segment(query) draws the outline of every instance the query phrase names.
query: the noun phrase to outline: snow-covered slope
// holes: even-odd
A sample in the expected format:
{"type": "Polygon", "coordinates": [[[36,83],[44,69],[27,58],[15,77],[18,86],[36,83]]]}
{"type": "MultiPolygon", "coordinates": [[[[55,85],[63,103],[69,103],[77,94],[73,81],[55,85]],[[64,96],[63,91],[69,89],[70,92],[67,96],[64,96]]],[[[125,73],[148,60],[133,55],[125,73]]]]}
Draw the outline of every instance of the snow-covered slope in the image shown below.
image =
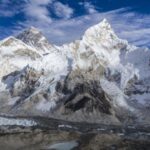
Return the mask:
{"type": "Polygon", "coordinates": [[[28,65],[28,64],[32,64],[32,62],[36,61],[36,60],[41,58],[42,56],[36,49],[31,47],[27,45],[21,41],[16,39],[17,38],[11,37],[9,37],[1,41],[0,42],[0,65],[1,63],[0,77],[4,77],[3,76],[8,74],[19,69],[21,69],[28,65]]]}
{"type": "Polygon", "coordinates": [[[85,33],[81,39],[71,43],[60,46],[51,45],[42,34],[40,31],[32,27],[19,34],[16,38],[12,37],[5,39],[0,42],[0,63],[1,67],[0,74],[0,112],[15,115],[40,115],[74,121],[83,121],[119,124],[117,123],[125,122],[131,118],[130,122],[137,121],[149,122],[148,109],[150,98],[150,50],[136,47],[131,45],[126,41],[118,38],[117,36],[106,19],[105,18],[102,22],[86,30],[85,33]]]}

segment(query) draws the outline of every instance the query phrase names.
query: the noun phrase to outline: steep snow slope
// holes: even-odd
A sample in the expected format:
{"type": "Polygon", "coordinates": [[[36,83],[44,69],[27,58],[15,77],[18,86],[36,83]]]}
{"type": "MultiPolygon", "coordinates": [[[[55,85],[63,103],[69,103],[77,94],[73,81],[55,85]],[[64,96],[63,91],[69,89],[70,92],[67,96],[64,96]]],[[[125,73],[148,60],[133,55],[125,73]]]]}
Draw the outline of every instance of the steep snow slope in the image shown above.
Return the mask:
{"type": "Polygon", "coordinates": [[[148,111],[145,111],[149,103],[150,87],[150,51],[147,49],[138,48],[128,44],[128,42],[117,37],[107,20],[105,18],[102,22],[86,30],[81,40],[78,40],[69,44],[66,44],[60,47],[50,44],[42,34],[42,33],[33,27],[18,35],[17,38],[10,37],[0,42],[0,62],[1,66],[0,77],[0,112],[5,113],[11,113],[15,115],[41,115],[75,121],[83,121],[119,124],[117,123],[125,122],[131,118],[130,123],[144,119],[143,123],[149,121],[148,111]],[[137,113],[140,114],[138,119],[137,113]]]}
{"type": "Polygon", "coordinates": [[[21,41],[20,41],[13,37],[8,37],[0,42],[0,65],[1,63],[0,77],[4,77],[3,76],[8,74],[16,70],[21,69],[29,64],[30,64],[36,60],[36,59],[40,59],[42,56],[35,48],[31,48],[31,47],[25,44],[21,41]]]}

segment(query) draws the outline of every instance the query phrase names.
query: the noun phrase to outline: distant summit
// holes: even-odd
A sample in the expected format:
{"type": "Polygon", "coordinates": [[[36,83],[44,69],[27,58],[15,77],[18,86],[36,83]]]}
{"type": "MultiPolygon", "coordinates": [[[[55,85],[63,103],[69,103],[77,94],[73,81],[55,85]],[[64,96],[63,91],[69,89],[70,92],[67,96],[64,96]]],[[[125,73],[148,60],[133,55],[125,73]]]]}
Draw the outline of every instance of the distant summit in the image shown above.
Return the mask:
{"type": "Polygon", "coordinates": [[[28,45],[31,45],[29,46],[33,47],[42,52],[43,50],[43,53],[48,53],[52,46],[48,41],[44,35],[43,35],[41,31],[40,32],[37,28],[33,27],[31,27],[27,29],[23,31],[23,32],[16,36],[17,39],[19,39],[28,45]]]}

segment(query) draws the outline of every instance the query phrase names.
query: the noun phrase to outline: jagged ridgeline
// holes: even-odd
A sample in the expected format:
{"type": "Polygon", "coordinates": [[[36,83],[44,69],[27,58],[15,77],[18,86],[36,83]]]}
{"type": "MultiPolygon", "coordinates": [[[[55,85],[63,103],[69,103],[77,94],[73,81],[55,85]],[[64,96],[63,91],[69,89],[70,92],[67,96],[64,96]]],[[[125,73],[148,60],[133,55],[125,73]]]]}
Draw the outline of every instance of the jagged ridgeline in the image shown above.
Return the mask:
{"type": "Polygon", "coordinates": [[[73,42],[69,44],[65,44],[61,46],[57,46],[49,43],[48,41],[38,29],[32,27],[24,31],[15,37],[9,37],[1,41],[0,42],[0,113],[3,114],[18,116],[42,116],[79,122],[83,121],[88,122],[95,122],[109,124],[136,123],[149,123],[150,103],[150,50],[133,46],[126,41],[118,38],[117,36],[106,19],[98,24],[87,29],[81,39],[73,42]]]}

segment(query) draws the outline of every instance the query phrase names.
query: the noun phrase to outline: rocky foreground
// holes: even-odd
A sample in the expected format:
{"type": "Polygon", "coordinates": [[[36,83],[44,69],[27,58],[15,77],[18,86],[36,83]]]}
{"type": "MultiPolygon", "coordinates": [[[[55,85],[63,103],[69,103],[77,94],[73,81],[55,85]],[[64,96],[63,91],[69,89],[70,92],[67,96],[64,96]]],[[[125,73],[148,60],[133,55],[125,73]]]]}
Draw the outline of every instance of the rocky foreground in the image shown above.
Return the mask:
{"type": "MultiPolygon", "coordinates": [[[[97,124],[83,123],[76,122],[78,123],[69,122],[61,120],[43,118],[39,117],[19,118],[14,118],[7,118],[11,120],[16,119],[18,120],[18,125],[0,125],[0,147],[4,150],[10,150],[8,149],[14,150],[18,149],[27,150],[50,150],[54,149],[59,150],[99,150],[139,150],[148,150],[150,145],[150,126],[134,126],[130,125],[126,126],[107,125],[97,124]],[[21,121],[24,121],[32,123],[32,126],[28,126],[21,125],[21,121]],[[20,121],[20,126],[19,124],[20,121]]],[[[7,119],[4,117],[3,118],[7,119]]]]}

